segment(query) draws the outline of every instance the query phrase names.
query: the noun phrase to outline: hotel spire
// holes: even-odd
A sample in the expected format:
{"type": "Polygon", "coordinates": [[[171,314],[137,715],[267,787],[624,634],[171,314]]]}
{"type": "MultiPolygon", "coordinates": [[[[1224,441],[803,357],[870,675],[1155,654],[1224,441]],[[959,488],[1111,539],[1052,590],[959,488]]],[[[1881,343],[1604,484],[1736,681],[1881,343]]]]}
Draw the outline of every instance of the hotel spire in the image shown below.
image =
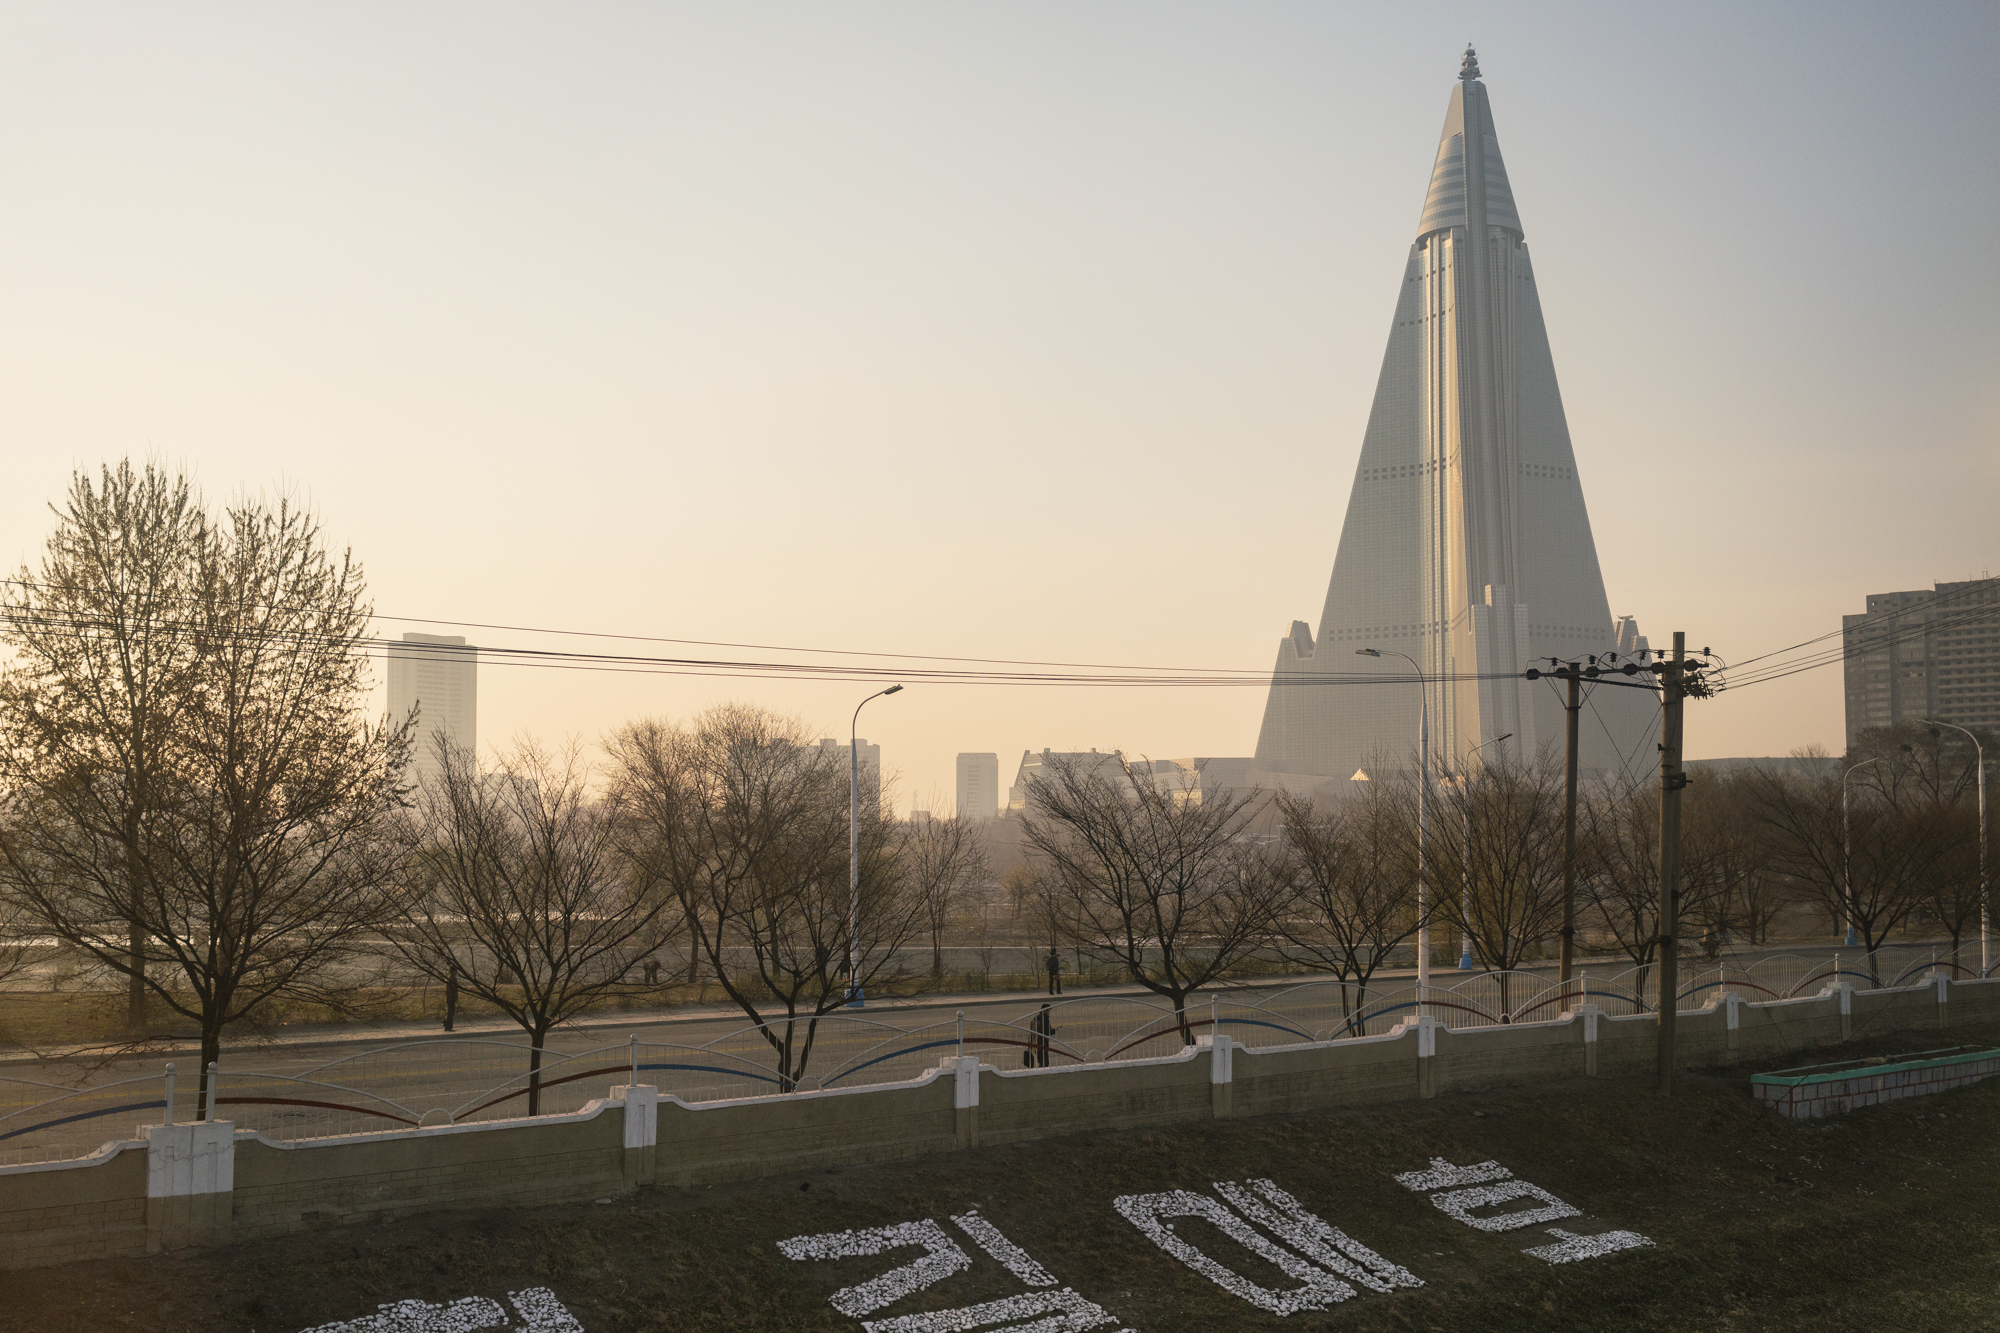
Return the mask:
{"type": "MultiPolygon", "coordinates": [[[[1435,767],[1454,773],[1477,746],[1483,762],[1518,762],[1562,735],[1560,702],[1518,676],[1538,660],[1612,652],[1635,641],[1635,627],[1613,628],[1523,231],[1475,51],[1469,45],[1451,93],[1350,494],[1317,635],[1296,620],[1281,642],[1254,765],[1267,781],[1297,785],[1287,776],[1344,778],[1362,764],[1413,758],[1422,699],[1428,697],[1435,767]],[[1363,687],[1332,682],[1365,670],[1409,678],[1401,653],[1418,662],[1428,687],[1363,687]],[[1383,650],[1380,659],[1354,656],[1363,647],[1383,650]]],[[[1593,703],[1601,721],[1584,745],[1584,766],[1605,770],[1651,767],[1644,734],[1652,702],[1636,690],[1605,690],[1593,703]]]]}

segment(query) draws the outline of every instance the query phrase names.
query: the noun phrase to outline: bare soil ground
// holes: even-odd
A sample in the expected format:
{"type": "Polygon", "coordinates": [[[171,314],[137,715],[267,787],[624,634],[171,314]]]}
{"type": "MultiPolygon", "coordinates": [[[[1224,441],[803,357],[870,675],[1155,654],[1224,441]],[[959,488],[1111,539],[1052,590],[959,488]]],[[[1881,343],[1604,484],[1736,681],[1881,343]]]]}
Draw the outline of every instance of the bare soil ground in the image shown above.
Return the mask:
{"type": "MultiPolygon", "coordinates": [[[[694,1190],[654,1188],[604,1204],[432,1214],[147,1260],[108,1261],[7,1275],[0,1328],[286,1333],[371,1314],[379,1304],[413,1298],[436,1302],[549,1287],[591,1333],[655,1330],[858,1330],[858,1322],[827,1305],[829,1294],[912,1260],[917,1251],[821,1262],[790,1262],[775,1247],[780,1238],[980,1211],[1066,1284],[1144,1333],[1226,1329],[1451,1330],[1967,1330],[2000,1328],[2000,1080],[1815,1124],[1792,1124],[1754,1106],[1745,1070],[1684,1074],[1671,1102],[1655,1096],[1649,1081],[1589,1080],[1343,1113],[1207,1122],[1158,1131],[1100,1134],[694,1190]],[[1423,1279],[1425,1286],[1277,1319],[1227,1292],[1157,1248],[1112,1208],[1114,1197],[1268,1176],[1316,1214],[1423,1279]],[[1394,1182],[1437,1156],[1462,1165],[1492,1159],[1588,1213],[1575,1230],[1628,1229],[1657,1245],[1555,1267],[1521,1252],[1545,1235],[1474,1231],[1394,1182]]],[[[967,1243],[974,1266],[869,1316],[876,1319],[997,1299],[1023,1291],[1019,1279],[967,1243]]],[[[1297,1284],[1202,1221],[1181,1220],[1178,1233],[1249,1279],[1277,1289],[1297,1284]]],[[[1955,1030],[1932,1041],[1909,1034],[1822,1051],[1822,1060],[2000,1039],[2000,1030],[1955,1030]]]]}

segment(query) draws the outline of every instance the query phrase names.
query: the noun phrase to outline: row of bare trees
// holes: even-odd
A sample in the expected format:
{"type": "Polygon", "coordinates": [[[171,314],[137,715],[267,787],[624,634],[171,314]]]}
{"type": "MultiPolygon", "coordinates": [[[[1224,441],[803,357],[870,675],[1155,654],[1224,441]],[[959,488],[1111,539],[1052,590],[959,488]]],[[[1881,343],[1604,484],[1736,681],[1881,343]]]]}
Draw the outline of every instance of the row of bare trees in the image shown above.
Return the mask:
{"type": "Polygon", "coordinates": [[[174,1014],[198,1027],[206,1068],[229,1029],[289,1003],[348,1010],[412,970],[504,1011],[540,1049],[553,1029],[610,996],[638,989],[641,964],[671,945],[692,953],[771,1042],[787,1087],[804,1071],[818,1018],[845,1003],[851,990],[904,980],[906,946],[927,933],[936,952],[950,903],[987,874],[977,837],[955,818],[905,826],[864,804],[857,894],[849,892],[849,774],[794,721],[746,706],[720,707],[688,723],[636,722],[607,740],[607,764],[522,743],[486,766],[442,743],[438,776],[418,787],[408,781],[416,718],[368,718],[368,608],[359,564],[328,549],[316,520],[287,503],[247,499],[213,514],[185,478],[127,464],[76,477],[41,565],[9,582],[0,634],[12,657],[0,685],[0,973],[37,963],[124,982],[130,1034],[143,1034],[148,1012],[174,1014]]]}
{"type": "MultiPolygon", "coordinates": [[[[1162,788],[1148,764],[1107,764],[1095,755],[1087,762],[1049,760],[1031,790],[1023,825],[1034,868],[1017,886],[1051,937],[1163,997],[1183,1016],[1189,995],[1261,954],[1328,973],[1363,995],[1373,975],[1420,932],[1417,793],[1414,784],[1385,777],[1340,800],[1162,788]]],[[[1862,752],[1839,764],[1821,755],[1697,779],[1683,810],[1681,937],[1716,952],[1725,940],[1764,944],[1779,913],[1802,908],[1833,929],[1851,922],[1868,960],[1891,934],[1916,925],[1942,931],[1955,953],[1978,922],[1980,893],[1972,747],[1921,727],[1869,736],[1862,752]]],[[[1491,768],[1432,789],[1425,852],[1429,925],[1455,945],[1462,937],[1479,965],[1505,974],[1550,945],[1563,921],[1563,784],[1559,769],[1545,764],[1491,768]]],[[[1579,799],[1575,876],[1579,922],[1597,947],[1613,947],[1644,973],[1659,961],[1658,794],[1653,788],[1603,785],[1579,799]]]]}

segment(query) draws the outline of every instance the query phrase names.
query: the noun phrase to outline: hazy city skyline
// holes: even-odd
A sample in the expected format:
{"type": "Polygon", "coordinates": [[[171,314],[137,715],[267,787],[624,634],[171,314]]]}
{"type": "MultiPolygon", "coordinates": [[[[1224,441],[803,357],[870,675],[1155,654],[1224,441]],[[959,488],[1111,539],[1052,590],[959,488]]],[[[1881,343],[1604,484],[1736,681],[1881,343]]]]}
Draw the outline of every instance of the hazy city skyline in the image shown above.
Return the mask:
{"type": "MultiPolygon", "coordinates": [[[[1871,592],[1973,578],[1994,567],[1996,340],[1986,316],[2000,257],[1939,240],[1995,215],[1996,30],[1990,5],[1598,7],[1390,7],[606,7],[575,14],[504,5],[285,11],[79,6],[10,13],[0,145],[15,201],[0,262],[10,471],[0,559],[35,561],[71,469],[126,455],[189,467],[214,497],[292,486],[366,565],[383,638],[430,631],[501,648],[564,643],[504,626],[861,651],[1267,670],[1272,639],[1325,592],[1325,531],[1345,502],[1381,360],[1382,325],[1437,138],[1438,98],[1470,37],[1503,104],[1509,176],[1531,214],[1540,291],[1614,614],[1633,614],[1656,645],[1677,628],[1733,661],[1836,630],[1871,592]]],[[[1249,754],[1265,690],[913,686],[866,715],[907,805],[950,809],[958,752],[1120,749],[1131,755],[1249,754]]],[[[488,658],[479,683],[482,739],[597,737],[625,720],[755,697],[838,737],[866,685],[538,670],[488,658]]],[[[1690,708],[1690,756],[1742,755],[1843,741],[1842,672],[1833,665],[1690,708]]]]}

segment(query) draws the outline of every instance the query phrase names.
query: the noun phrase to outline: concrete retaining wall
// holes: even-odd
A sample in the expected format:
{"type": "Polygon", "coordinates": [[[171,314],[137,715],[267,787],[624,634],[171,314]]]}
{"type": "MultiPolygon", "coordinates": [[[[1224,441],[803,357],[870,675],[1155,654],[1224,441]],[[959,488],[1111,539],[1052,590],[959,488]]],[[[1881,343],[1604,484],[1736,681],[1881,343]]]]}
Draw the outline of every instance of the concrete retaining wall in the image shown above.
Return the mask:
{"type": "MultiPolygon", "coordinates": [[[[0,1268],[165,1250],[444,1207],[564,1202],[606,1197],[656,1180],[682,1185],[713,1183],[1089,1131],[1374,1104],[1584,1075],[1629,1076],[1653,1069],[1658,1027],[1653,1016],[1609,1017],[1586,1005],[1555,1021],[1450,1031],[1430,1017],[1409,1019],[1388,1035],[1259,1050],[1207,1039],[1173,1057],[1042,1070],[994,1069],[969,1056],[949,1058],[922,1079],[901,1084],[687,1105],[646,1086],[620,1087],[572,1115],[281,1143],[222,1122],[149,1128],[143,1141],[113,1143],[81,1162],[0,1168],[0,1268]]],[[[2000,980],[1954,984],[1936,979],[1902,991],[1857,993],[1844,984],[1807,999],[1753,1004],[1732,993],[1677,1018],[1678,1061],[1688,1067],[1718,1066],[1832,1044],[1853,1036],[2000,1022],[2000,980]]]]}

